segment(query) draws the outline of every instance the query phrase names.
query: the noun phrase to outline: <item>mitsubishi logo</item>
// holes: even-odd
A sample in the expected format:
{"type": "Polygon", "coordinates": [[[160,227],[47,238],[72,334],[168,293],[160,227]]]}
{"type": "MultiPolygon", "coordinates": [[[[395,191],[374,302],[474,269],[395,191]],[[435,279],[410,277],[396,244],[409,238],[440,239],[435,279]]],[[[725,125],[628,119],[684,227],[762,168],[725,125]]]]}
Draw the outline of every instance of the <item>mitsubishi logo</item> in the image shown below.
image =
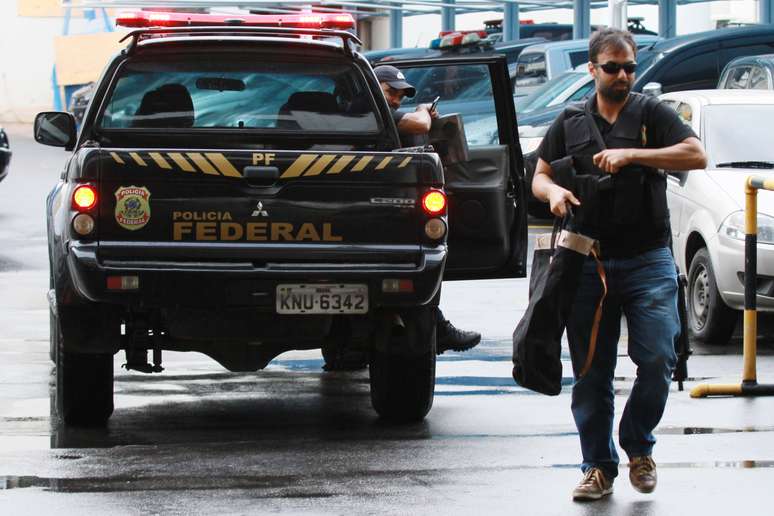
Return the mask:
{"type": "Polygon", "coordinates": [[[256,207],[252,213],[251,217],[259,217],[257,216],[265,217],[269,217],[268,213],[265,209],[264,211],[263,202],[259,201],[256,206],[256,207]]]}

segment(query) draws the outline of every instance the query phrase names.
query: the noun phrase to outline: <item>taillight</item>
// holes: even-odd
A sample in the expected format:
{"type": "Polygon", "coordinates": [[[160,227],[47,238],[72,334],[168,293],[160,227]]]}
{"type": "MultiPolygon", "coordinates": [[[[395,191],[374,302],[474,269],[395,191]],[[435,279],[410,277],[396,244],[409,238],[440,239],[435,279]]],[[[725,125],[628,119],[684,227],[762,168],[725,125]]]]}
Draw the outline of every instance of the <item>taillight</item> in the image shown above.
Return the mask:
{"type": "Polygon", "coordinates": [[[442,191],[436,190],[431,190],[424,194],[422,198],[422,206],[426,213],[432,216],[442,215],[446,210],[447,202],[446,196],[442,191]]]}
{"type": "Polygon", "coordinates": [[[82,212],[91,210],[97,203],[97,190],[91,185],[79,185],[74,191],[72,197],[72,205],[75,210],[82,212]]]}

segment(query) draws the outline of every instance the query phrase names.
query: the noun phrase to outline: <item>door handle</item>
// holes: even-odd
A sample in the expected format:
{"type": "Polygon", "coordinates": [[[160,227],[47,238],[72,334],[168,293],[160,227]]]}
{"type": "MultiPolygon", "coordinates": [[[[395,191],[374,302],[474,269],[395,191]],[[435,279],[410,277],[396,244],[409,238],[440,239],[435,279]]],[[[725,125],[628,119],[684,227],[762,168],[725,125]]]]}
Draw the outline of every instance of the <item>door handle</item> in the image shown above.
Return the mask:
{"type": "Polygon", "coordinates": [[[243,169],[244,176],[249,184],[259,186],[269,186],[275,183],[279,176],[279,168],[272,166],[248,166],[243,169]]]}

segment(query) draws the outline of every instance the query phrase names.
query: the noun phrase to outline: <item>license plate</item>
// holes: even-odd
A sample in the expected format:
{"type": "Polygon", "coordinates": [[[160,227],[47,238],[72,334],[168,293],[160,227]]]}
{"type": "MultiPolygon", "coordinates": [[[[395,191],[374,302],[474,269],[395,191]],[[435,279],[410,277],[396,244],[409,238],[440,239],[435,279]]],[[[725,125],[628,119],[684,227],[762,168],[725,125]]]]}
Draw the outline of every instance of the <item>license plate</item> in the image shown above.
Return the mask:
{"type": "Polygon", "coordinates": [[[276,293],[276,309],[278,314],[363,314],[368,313],[368,286],[363,284],[282,284],[277,286],[276,293]]]}

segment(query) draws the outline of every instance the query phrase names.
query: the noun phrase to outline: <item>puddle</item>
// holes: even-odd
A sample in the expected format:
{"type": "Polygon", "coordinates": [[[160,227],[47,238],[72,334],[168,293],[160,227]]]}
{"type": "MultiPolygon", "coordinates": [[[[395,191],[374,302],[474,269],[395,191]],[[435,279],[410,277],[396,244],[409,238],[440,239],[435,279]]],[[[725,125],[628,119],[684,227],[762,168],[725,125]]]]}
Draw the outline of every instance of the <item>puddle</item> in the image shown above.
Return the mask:
{"type": "Polygon", "coordinates": [[[753,427],[737,428],[693,427],[665,427],[663,428],[659,428],[655,433],[663,435],[690,435],[713,434],[744,433],[767,432],[774,432],[774,427],[753,427]]]}

